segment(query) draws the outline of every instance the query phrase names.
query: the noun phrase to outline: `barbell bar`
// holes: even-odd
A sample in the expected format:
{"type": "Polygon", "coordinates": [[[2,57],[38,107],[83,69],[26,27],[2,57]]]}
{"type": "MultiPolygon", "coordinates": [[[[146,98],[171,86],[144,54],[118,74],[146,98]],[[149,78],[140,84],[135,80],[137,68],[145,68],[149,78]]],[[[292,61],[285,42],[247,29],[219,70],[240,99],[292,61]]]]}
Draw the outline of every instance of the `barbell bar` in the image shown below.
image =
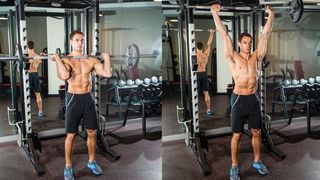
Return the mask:
{"type": "MultiPolygon", "coordinates": [[[[291,2],[287,4],[282,4],[287,6],[276,6],[272,8],[275,9],[282,9],[289,10],[290,16],[292,20],[292,22],[297,23],[299,22],[303,14],[303,12],[319,12],[320,10],[314,9],[304,9],[304,5],[302,0],[292,0],[291,2]]],[[[221,6],[221,10],[224,11],[262,11],[266,10],[266,8],[258,7],[248,7],[250,6],[244,7],[235,7],[221,6]]],[[[198,6],[190,5],[186,8],[201,10],[210,10],[211,8],[211,6],[198,6]]],[[[180,6],[178,5],[164,5],[161,7],[168,8],[180,8],[180,6]]]]}
{"type": "MultiPolygon", "coordinates": [[[[132,43],[127,46],[123,55],[110,55],[110,58],[113,58],[112,62],[113,61],[124,61],[119,59],[124,59],[126,65],[130,68],[134,66],[138,63],[140,58],[157,58],[159,54],[159,52],[154,50],[152,54],[141,54],[137,45],[133,43],[132,43]]],[[[67,58],[82,59],[86,59],[92,57],[101,59],[101,55],[94,55],[74,56],[63,56],[61,55],[61,51],[58,47],[55,54],[57,54],[62,58],[67,58]]],[[[0,54],[0,61],[17,61],[21,59],[17,56],[12,56],[4,55],[0,54]]],[[[22,58],[27,59],[41,59],[43,60],[48,59],[49,55],[50,56],[54,54],[49,54],[46,56],[41,56],[29,57],[25,56],[22,58]]],[[[16,51],[19,51],[18,47],[16,51]]]]}
{"type": "MultiPolygon", "coordinates": [[[[165,28],[162,28],[163,31],[179,31],[179,29],[170,27],[171,26],[166,25],[165,28]]],[[[195,29],[192,31],[199,32],[210,32],[210,29],[195,29]]],[[[225,25],[225,29],[229,32],[232,32],[232,30],[229,30],[227,26],[228,25],[225,25]]],[[[218,30],[215,29],[211,29],[215,31],[214,32],[218,30]]]]}

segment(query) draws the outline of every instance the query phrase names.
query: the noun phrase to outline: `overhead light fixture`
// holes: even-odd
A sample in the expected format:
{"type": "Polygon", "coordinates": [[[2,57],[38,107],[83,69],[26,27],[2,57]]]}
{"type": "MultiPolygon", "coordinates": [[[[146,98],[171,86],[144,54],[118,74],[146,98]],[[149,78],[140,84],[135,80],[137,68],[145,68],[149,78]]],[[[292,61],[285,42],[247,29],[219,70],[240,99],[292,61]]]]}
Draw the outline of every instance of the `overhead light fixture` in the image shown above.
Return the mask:
{"type": "Polygon", "coordinates": [[[5,17],[0,17],[0,20],[7,20],[9,18],[5,17]]]}
{"type": "Polygon", "coordinates": [[[178,20],[176,19],[171,19],[168,21],[173,22],[178,22],[178,20]]]}
{"type": "Polygon", "coordinates": [[[50,2],[51,6],[56,7],[61,7],[63,3],[65,3],[66,0],[49,0],[49,4],[50,2]]]}

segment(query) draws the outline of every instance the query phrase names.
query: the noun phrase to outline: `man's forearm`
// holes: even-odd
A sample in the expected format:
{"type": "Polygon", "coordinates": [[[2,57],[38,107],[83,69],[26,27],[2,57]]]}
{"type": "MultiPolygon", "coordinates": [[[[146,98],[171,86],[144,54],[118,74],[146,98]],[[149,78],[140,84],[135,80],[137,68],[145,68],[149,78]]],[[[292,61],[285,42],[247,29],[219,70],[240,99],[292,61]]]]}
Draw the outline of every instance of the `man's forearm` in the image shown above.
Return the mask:
{"type": "Polygon", "coordinates": [[[105,61],[104,62],[104,69],[106,77],[111,77],[112,75],[111,70],[112,72],[111,67],[110,59],[109,59],[105,61]]]}
{"type": "Polygon", "coordinates": [[[227,36],[227,32],[225,31],[224,26],[217,12],[212,12],[212,15],[214,19],[214,22],[216,26],[216,30],[223,36],[227,36]]]}
{"type": "Polygon", "coordinates": [[[272,29],[272,26],[274,18],[274,13],[272,13],[268,15],[268,18],[266,23],[263,29],[262,33],[268,35],[269,35],[272,29]]]}
{"type": "Polygon", "coordinates": [[[56,60],[57,74],[59,78],[63,80],[67,80],[70,76],[71,75],[69,71],[67,70],[65,66],[62,62],[61,60],[56,60]]]}

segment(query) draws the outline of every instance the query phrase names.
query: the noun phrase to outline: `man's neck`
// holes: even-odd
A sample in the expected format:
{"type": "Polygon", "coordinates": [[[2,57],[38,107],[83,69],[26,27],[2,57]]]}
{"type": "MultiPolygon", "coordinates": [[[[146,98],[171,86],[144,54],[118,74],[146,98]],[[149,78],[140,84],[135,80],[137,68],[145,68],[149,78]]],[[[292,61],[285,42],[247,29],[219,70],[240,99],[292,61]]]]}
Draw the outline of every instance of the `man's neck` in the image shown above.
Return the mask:
{"type": "Polygon", "coordinates": [[[35,53],[34,49],[28,49],[28,53],[35,53]]]}
{"type": "Polygon", "coordinates": [[[240,52],[239,55],[243,58],[247,60],[248,60],[251,55],[250,53],[240,52]]]}
{"type": "Polygon", "coordinates": [[[196,53],[198,54],[199,53],[203,53],[203,51],[198,49],[196,49],[196,53]]]}
{"type": "Polygon", "coordinates": [[[73,50],[71,54],[76,55],[83,55],[83,51],[81,50],[77,51],[76,49],[74,52],[73,50]]]}

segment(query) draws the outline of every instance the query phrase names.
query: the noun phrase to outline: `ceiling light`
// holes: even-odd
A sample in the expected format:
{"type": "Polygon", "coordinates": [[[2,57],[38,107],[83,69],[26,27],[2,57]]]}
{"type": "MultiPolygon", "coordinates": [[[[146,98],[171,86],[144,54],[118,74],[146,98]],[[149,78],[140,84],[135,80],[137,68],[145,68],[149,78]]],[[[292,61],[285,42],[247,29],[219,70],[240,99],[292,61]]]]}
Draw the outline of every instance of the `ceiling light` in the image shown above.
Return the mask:
{"type": "Polygon", "coordinates": [[[49,0],[49,4],[50,2],[51,6],[56,7],[61,7],[62,4],[65,3],[66,0],[49,0]]]}
{"type": "Polygon", "coordinates": [[[178,22],[178,20],[176,19],[171,19],[168,21],[173,22],[178,22]]]}

